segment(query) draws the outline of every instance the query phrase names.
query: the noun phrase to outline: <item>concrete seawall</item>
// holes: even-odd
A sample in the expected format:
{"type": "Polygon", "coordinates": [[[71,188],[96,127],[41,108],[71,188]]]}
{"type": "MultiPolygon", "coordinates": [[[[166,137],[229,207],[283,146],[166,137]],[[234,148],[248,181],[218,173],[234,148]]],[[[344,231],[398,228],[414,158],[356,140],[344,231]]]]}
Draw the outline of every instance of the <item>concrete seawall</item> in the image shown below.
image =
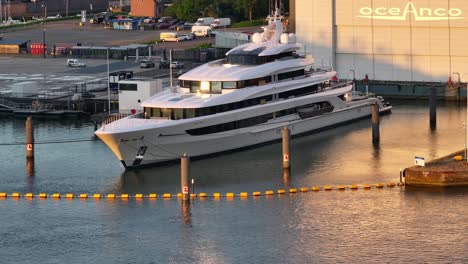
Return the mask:
{"type": "Polygon", "coordinates": [[[427,162],[424,167],[420,166],[413,166],[409,168],[406,168],[404,172],[406,185],[423,186],[468,186],[468,163],[466,162],[464,150],[461,150],[443,157],[427,162]]]}

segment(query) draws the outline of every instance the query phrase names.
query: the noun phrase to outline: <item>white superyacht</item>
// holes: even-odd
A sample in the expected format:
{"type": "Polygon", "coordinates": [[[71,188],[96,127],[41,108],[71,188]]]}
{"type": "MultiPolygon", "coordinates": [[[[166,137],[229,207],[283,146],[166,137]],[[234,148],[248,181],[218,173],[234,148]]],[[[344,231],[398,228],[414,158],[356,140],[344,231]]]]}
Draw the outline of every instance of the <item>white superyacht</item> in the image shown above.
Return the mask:
{"type": "Polygon", "coordinates": [[[336,71],[313,70],[313,58],[296,54],[301,47],[296,41],[295,35],[284,32],[282,18],[277,11],[268,20],[268,25],[263,27],[264,33],[255,33],[252,37],[252,42],[238,46],[226,53],[226,58],[202,65],[184,74],[179,77],[179,86],[163,90],[141,103],[145,111],[106,123],[94,133],[109,147],[126,168],[131,168],[179,159],[185,153],[191,157],[200,157],[252,146],[281,139],[281,130],[284,126],[289,128],[293,136],[307,133],[370,116],[372,104],[378,104],[381,112],[390,111],[391,107],[380,98],[363,96],[356,100],[351,100],[352,84],[335,81],[336,71]]]}

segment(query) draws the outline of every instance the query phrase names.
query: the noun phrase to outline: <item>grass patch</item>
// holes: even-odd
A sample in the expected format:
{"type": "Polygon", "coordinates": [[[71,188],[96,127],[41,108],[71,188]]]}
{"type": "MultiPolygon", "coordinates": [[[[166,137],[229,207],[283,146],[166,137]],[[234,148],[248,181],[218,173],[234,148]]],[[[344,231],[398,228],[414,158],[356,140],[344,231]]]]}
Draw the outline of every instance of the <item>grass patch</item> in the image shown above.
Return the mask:
{"type": "Polygon", "coordinates": [[[245,27],[249,27],[260,26],[264,25],[264,19],[260,19],[256,20],[246,21],[241,21],[232,25],[233,28],[245,27]]]}
{"type": "Polygon", "coordinates": [[[153,40],[149,40],[141,42],[141,44],[152,45],[160,41],[159,39],[155,39],[153,40]]]}
{"type": "Polygon", "coordinates": [[[212,46],[212,44],[210,43],[204,43],[202,44],[201,44],[197,46],[187,49],[190,50],[195,50],[204,49],[211,48],[212,46]]]}

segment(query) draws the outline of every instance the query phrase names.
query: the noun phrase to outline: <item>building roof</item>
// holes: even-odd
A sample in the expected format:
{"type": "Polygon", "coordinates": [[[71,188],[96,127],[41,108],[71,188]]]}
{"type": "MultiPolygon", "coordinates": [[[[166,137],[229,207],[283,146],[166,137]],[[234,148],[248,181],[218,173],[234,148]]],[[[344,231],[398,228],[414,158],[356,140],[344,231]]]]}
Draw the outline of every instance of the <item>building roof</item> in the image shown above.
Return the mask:
{"type": "Polygon", "coordinates": [[[114,19],[110,21],[115,22],[129,22],[136,23],[140,21],[140,19],[114,19]]]}
{"type": "Polygon", "coordinates": [[[6,39],[0,39],[0,45],[22,45],[26,44],[31,41],[29,40],[22,40],[6,39]]]}

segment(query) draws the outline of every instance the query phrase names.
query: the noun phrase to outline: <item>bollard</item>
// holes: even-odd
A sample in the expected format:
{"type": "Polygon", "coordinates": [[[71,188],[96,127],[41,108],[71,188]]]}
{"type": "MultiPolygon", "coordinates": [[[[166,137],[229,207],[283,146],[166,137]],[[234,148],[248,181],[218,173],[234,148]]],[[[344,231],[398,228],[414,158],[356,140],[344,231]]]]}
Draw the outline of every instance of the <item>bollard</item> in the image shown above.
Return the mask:
{"type": "Polygon", "coordinates": [[[181,189],[183,196],[182,198],[183,200],[188,202],[190,198],[189,183],[188,184],[189,172],[189,158],[185,152],[181,158],[181,189]]]}
{"type": "Polygon", "coordinates": [[[28,116],[25,124],[26,142],[26,158],[29,160],[33,160],[34,158],[34,135],[33,130],[32,117],[30,116],[28,116]]]}
{"type": "Polygon", "coordinates": [[[372,119],[372,142],[374,143],[378,143],[380,139],[379,124],[379,105],[376,103],[375,103],[371,105],[372,119]]]}
{"type": "Polygon", "coordinates": [[[283,127],[282,132],[282,140],[283,160],[283,169],[289,169],[290,167],[290,146],[289,148],[290,140],[290,131],[288,127],[283,127]]]}
{"type": "Polygon", "coordinates": [[[195,194],[195,186],[194,179],[191,179],[192,190],[191,193],[194,194],[195,194]]]}
{"type": "Polygon", "coordinates": [[[436,116],[437,116],[436,112],[437,104],[437,91],[436,87],[432,87],[430,93],[429,99],[430,111],[430,127],[431,129],[435,129],[436,127],[436,116]]]}

